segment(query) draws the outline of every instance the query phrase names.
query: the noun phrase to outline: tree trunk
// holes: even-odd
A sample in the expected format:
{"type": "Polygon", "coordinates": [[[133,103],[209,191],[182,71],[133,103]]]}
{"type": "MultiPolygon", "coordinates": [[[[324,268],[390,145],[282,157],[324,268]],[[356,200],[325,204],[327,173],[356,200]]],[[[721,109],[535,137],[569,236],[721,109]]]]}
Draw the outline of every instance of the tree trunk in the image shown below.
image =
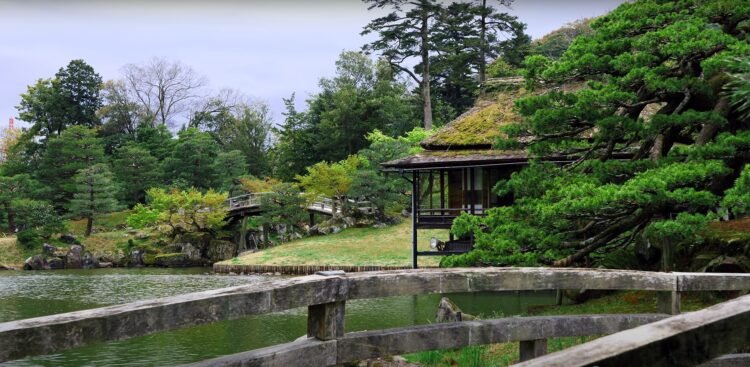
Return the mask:
{"type": "Polygon", "coordinates": [[[85,237],[89,237],[91,235],[93,227],[93,215],[88,215],[87,218],[87,224],[86,228],[85,237]]]}
{"type": "Polygon", "coordinates": [[[6,210],[9,229],[13,234],[16,230],[16,224],[15,219],[16,215],[14,211],[13,211],[11,207],[10,202],[5,202],[4,205],[6,210]]]}
{"type": "Polygon", "coordinates": [[[480,24],[480,47],[479,70],[479,83],[481,84],[485,82],[486,78],[486,11],[487,7],[486,4],[486,0],[482,0],[482,10],[480,24]]]}
{"type": "Polygon", "coordinates": [[[429,9],[425,8],[422,13],[421,36],[421,57],[423,66],[421,83],[423,103],[424,124],[424,128],[428,130],[432,129],[432,112],[430,86],[430,72],[429,49],[429,9]]]}
{"type": "MultiPolygon", "coordinates": [[[[717,125],[711,124],[704,124],[702,128],[696,141],[696,145],[702,146],[706,144],[715,136],[719,129],[717,125]]],[[[722,97],[718,101],[713,110],[721,115],[726,117],[729,112],[729,103],[727,97],[722,97]]]]}

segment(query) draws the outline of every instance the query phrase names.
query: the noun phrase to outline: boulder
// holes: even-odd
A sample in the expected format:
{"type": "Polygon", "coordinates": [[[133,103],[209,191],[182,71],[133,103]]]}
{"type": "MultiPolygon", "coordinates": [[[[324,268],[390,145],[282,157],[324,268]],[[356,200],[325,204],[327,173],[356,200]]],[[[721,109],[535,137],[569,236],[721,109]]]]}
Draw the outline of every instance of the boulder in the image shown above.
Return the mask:
{"type": "Polygon", "coordinates": [[[237,245],[229,241],[221,240],[213,240],[210,241],[207,255],[209,260],[212,262],[216,262],[230,259],[236,255],[237,249],[237,245]]]}
{"type": "Polygon", "coordinates": [[[196,247],[189,243],[180,244],[179,248],[179,252],[186,254],[191,261],[195,263],[200,263],[202,260],[202,255],[200,249],[196,247]]]}
{"type": "Polygon", "coordinates": [[[66,257],[66,268],[74,269],[78,269],[83,267],[83,262],[84,250],[83,246],[79,245],[71,245],[69,249],[68,253],[66,257]]]}
{"type": "Polygon", "coordinates": [[[111,268],[113,267],[113,263],[111,262],[99,262],[98,264],[98,268],[111,268]]]}
{"type": "Polygon", "coordinates": [[[460,308],[446,297],[442,297],[439,303],[436,315],[436,322],[439,323],[451,322],[466,321],[475,320],[477,317],[467,314],[463,313],[460,308]]]}
{"type": "Polygon", "coordinates": [[[25,260],[24,265],[24,270],[43,270],[47,269],[47,263],[45,259],[42,255],[34,255],[25,260]]]}
{"type": "Polygon", "coordinates": [[[52,257],[47,259],[48,268],[51,269],[56,270],[61,269],[65,269],[65,260],[62,259],[64,258],[56,257],[52,257]]]}
{"type": "Polygon", "coordinates": [[[160,254],[155,256],[155,264],[159,266],[168,267],[185,267],[194,266],[187,255],[182,253],[171,253],[169,254],[160,254]]]}
{"type": "Polygon", "coordinates": [[[82,244],[80,242],[74,235],[70,234],[64,234],[59,237],[60,241],[66,244],[71,245],[78,245],[82,244]]]}
{"type": "Polygon", "coordinates": [[[144,264],[143,258],[145,253],[145,251],[138,249],[132,251],[129,260],[129,266],[143,266],[144,264]]]}
{"type": "Polygon", "coordinates": [[[46,256],[51,256],[57,252],[58,248],[54,246],[47,243],[44,243],[42,247],[42,254],[46,256]]]}
{"type": "Polygon", "coordinates": [[[98,267],[98,261],[90,252],[86,252],[83,256],[82,261],[82,268],[87,269],[93,269],[98,267]]]}

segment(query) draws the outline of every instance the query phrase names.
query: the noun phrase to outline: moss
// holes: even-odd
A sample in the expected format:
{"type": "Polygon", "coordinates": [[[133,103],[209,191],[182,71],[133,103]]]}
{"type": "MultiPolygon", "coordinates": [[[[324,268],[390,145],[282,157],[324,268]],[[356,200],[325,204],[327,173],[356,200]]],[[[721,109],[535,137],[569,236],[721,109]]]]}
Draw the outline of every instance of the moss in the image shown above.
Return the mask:
{"type": "Polygon", "coordinates": [[[143,264],[147,266],[152,266],[156,264],[156,256],[158,255],[152,254],[147,253],[143,255],[143,264]]]}
{"type": "Polygon", "coordinates": [[[502,93],[490,100],[479,101],[475,107],[463,114],[430,137],[423,141],[422,145],[426,147],[433,146],[449,146],[453,147],[468,146],[491,146],[497,138],[502,136],[501,127],[520,121],[520,117],[515,113],[514,100],[520,96],[520,92],[502,93]]]}

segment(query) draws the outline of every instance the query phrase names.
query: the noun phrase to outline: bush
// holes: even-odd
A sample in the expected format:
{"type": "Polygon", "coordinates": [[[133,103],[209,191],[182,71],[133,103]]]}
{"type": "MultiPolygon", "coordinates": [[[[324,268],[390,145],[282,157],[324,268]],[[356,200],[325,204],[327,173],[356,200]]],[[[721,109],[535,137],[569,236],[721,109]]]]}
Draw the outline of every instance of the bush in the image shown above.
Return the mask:
{"type": "Polygon", "coordinates": [[[36,249],[41,246],[44,242],[44,238],[37,230],[33,229],[25,229],[17,233],[17,240],[19,244],[21,244],[24,249],[28,250],[32,250],[36,249]]]}

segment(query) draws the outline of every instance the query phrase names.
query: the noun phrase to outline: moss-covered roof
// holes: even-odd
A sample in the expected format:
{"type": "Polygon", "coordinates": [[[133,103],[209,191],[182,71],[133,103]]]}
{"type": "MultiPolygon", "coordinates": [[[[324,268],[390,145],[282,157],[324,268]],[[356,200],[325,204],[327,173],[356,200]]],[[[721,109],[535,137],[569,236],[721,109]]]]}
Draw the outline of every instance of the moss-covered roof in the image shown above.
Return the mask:
{"type": "MultiPolygon", "coordinates": [[[[423,148],[430,150],[491,149],[498,138],[503,137],[502,128],[513,123],[520,122],[521,118],[517,113],[514,102],[519,98],[533,93],[525,90],[522,85],[523,79],[516,77],[509,78],[497,78],[492,83],[505,86],[494,95],[482,97],[476,102],[475,106],[440,129],[434,134],[421,142],[423,148]]],[[[586,83],[580,81],[536,89],[533,94],[543,94],[553,89],[569,92],[581,89],[586,83]]]]}
{"type": "Polygon", "coordinates": [[[439,130],[433,135],[422,141],[421,145],[426,149],[432,150],[453,149],[489,149],[502,134],[501,127],[519,121],[520,117],[515,112],[514,101],[523,94],[522,90],[507,91],[498,95],[491,99],[486,99],[478,101],[475,106],[439,130]]]}
{"type": "Polygon", "coordinates": [[[483,165],[502,164],[517,163],[524,164],[528,159],[526,151],[513,151],[493,150],[489,150],[465,150],[425,151],[403,158],[383,163],[382,166],[387,169],[413,169],[433,167],[457,167],[483,165]]]}

